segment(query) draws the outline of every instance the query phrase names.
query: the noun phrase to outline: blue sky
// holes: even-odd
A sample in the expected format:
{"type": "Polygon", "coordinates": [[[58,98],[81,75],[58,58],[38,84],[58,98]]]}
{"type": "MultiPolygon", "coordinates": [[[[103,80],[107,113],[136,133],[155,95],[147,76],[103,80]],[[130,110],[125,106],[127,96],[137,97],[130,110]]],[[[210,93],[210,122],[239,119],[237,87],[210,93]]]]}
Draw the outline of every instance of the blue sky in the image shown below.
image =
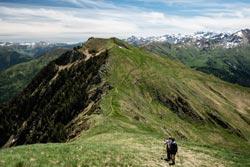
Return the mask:
{"type": "Polygon", "coordinates": [[[188,34],[199,31],[233,32],[241,29],[250,28],[250,0],[156,0],[44,0],[40,1],[28,0],[0,0],[0,41],[41,41],[41,40],[53,42],[73,42],[84,41],[91,36],[98,37],[112,37],[125,38],[132,35],[141,36],[158,36],[168,34],[188,34]]]}

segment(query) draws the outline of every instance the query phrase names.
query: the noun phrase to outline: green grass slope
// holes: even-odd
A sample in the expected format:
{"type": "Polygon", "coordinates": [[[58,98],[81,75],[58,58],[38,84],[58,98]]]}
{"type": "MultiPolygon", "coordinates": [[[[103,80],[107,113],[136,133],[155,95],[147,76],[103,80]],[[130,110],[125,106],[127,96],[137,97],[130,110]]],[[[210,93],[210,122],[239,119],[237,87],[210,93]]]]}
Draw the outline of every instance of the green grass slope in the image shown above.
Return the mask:
{"type": "Polygon", "coordinates": [[[173,58],[195,69],[206,73],[215,75],[221,79],[229,82],[238,84],[240,85],[250,87],[250,46],[248,45],[239,46],[235,48],[228,48],[230,49],[222,48],[204,48],[202,49],[190,46],[184,46],[172,45],[165,43],[160,43],[154,42],[156,43],[151,43],[142,47],[157,54],[173,58]]]}
{"type": "Polygon", "coordinates": [[[22,90],[41,69],[45,66],[51,61],[59,56],[63,53],[67,51],[67,49],[60,48],[56,48],[48,52],[44,55],[30,61],[18,64],[0,72],[0,103],[2,103],[9,100],[22,90]]]}
{"type": "MultiPolygon", "coordinates": [[[[63,166],[76,167],[80,166],[85,167],[119,166],[124,167],[132,166],[135,167],[165,167],[169,164],[160,158],[164,156],[162,139],[157,136],[150,134],[144,134],[128,133],[121,131],[109,130],[109,132],[97,134],[95,136],[82,138],[76,141],[62,144],[40,144],[21,146],[0,150],[0,154],[1,158],[0,163],[1,166],[12,167],[20,166],[37,167],[63,166]]],[[[178,141],[180,149],[176,157],[176,167],[184,167],[188,166],[193,167],[245,167],[250,165],[249,160],[250,156],[249,152],[241,152],[209,145],[204,145],[197,143],[193,143],[185,141],[178,141]]]]}
{"type": "MultiPolygon", "coordinates": [[[[0,150],[0,165],[5,166],[169,166],[161,158],[164,153],[163,139],[170,135],[175,136],[179,145],[179,152],[177,156],[176,166],[193,166],[197,167],[204,166],[210,167],[219,166],[249,166],[250,152],[250,119],[250,89],[226,83],[212,76],[195,71],[175,61],[152,54],[142,49],[130,46],[118,39],[96,39],[92,38],[78,51],[86,56],[93,56],[107,49],[107,59],[100,69],[103,80],[113,88],[107,92],[95,103],[91,102],[64,127],[72,127],[71,131],[81,131],[75,137],[69,138],[67,143],[39,144],[20,146],[0,150]],[[94,110],[89,115],[89,107],[94,110]],[[83,124],[89,127],[84,129],[83,124]],[[98,106],[92,108],[93,104],[98,106]]],[[[78,69],[76,61],[73,66],[67,66],[64,72],[70,71],[71,67],[78,69]]],[[[93,87],[86,92],[92,92],[93,87]]],[[[0,111],[5,112],[3,106],[0,111]]]]}

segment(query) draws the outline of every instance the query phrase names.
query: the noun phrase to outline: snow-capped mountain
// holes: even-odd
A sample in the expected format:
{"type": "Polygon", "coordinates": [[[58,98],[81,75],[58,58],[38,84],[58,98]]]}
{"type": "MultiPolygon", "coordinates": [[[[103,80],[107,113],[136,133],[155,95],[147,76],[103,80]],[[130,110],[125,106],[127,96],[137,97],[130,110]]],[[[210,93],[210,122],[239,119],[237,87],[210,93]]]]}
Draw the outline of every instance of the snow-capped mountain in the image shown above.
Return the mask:
{"type": "Polygon", "coordinates": [[[40,56],[41,55],[54,48],[60,48],[58,47],[65,48],[72,48],[75,46],[80,45],[80,43],[52,43],[41,41],[39,42],[26,42],[22,43],[10,42],[0,42],[0,50],[2,49],[15,51],[21,53],[34,57],[40,56]]]}
{"type": "Polygon", "coordinates": [[[175,44],[192,45],[199,47],[208,47],[210,46],[230,48],[237,46],[241,44],[249,44],[250,40],[250,30],[248,29],[243,29],[245,30],[241,30],[234,33],[225,33],[205,32],[198,32],[188,35],[177,34],[176,36],[175,34],[169,35],[165,35],[157,37],[138,37],[132,36],[126,39],[125,41],[133,45],[140,46],[148,43],[155,42],[167,42],[171,44],[175,44]]]}
{"type": "Polygon", "coordinates": [[[20,46],[35,47],[40,47],[44,46],[42,47],[53,46],[62,46],[75,44],[77,43],[53,43],[42,41],[38,42],[24,42],[20,43],[16,42],[0,42],[0,46],[20,46]]]}

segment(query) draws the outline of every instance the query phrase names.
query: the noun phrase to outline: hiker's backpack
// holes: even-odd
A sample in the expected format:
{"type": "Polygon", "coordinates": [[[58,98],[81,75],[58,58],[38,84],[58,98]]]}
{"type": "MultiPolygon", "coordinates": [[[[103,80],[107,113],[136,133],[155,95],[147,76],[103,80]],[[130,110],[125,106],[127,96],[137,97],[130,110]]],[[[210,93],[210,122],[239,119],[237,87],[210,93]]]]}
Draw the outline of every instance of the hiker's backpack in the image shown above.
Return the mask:
{"type": "Polygon", "coordinates": [[[178,149],[177,143],[174,141],[173,141],[170,146],[172,152],[176,153],[178,149]]]}

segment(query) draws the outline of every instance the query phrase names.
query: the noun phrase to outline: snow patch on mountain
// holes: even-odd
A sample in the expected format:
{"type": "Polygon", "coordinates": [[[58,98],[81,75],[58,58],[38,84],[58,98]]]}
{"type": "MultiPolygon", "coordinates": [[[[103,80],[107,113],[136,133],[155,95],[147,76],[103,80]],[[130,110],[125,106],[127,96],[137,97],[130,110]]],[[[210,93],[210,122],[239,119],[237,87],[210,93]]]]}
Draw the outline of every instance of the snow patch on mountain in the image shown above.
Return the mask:
{"type": "Polygon", "coordinates": [[[150,37],[140,37],[132,36],[126,39],[125,41],[133,45],[139,46],[142,45],[153,42],[166,42],[172,44],[185,44],[194,45],[198,47],[202,47],[217,46],[221,47],[230,48],[235,47],[243,43],[249,43],[250,39],[250,30],[248,29],[244,29],[246,30],[241,30],[234,33],[225,33],[207,32],[199,31],[201,32],[196,32],[192,34],[188,35],[179,34],[165,35],[157,37],[152,36],[150,37]]]}

